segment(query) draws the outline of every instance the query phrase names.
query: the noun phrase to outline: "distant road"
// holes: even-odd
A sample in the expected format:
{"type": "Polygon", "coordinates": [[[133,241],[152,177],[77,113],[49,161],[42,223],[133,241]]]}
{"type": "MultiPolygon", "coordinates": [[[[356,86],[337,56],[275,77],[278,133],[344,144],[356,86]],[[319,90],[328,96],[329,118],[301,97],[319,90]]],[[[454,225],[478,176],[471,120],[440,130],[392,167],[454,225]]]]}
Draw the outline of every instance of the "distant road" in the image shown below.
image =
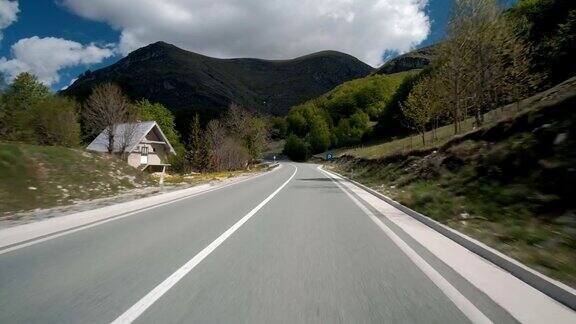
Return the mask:
{"type": "MultiPolygon", "coordinates": [[[[313,165],[305,164],[283,164],[281,169],[257,178],[172,203],[5,253],[0,255],[0,323],[240,323],[457,323],[478,322],[513,323],[518,319],[404,233],[393,227],[388,230],[378,223],[381,215],[313,165]]],[[[558,321],[565,321],[568,311],[564,310],[558,321]]],[[[550,307],[560,307],[550,300],[550,307]]]]}

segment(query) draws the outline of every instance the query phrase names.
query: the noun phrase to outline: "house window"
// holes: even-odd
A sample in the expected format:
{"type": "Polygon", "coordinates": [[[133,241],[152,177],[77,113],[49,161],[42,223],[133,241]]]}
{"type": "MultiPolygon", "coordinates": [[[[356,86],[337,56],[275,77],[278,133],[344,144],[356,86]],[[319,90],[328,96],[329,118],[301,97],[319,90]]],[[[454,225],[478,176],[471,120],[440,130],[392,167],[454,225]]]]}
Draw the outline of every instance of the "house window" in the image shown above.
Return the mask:
{"type": "Polygon", "coordinates": [[[143,165],[147,165],[148,163],[148,147],[144,147],[146,146],[142,147],[141,146],[140,153],[140,164],[143,165]]]}

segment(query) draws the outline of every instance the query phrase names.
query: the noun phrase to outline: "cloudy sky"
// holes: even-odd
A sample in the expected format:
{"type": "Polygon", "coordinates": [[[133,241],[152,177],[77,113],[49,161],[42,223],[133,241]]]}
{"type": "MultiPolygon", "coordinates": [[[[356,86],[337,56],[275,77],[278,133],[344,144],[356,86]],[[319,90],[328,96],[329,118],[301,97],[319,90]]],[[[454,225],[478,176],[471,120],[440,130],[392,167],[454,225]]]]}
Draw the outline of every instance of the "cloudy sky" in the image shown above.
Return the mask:
{"type": "Polygon", "coordinates": [[[387,57],[435,42],[442,37],[451,0],[190,0],[0,0],[0,70],[8,79],[26,70],[37,75],[41,81],[57,90],[67,85],[79,74],[89,68],[95,69],[114,62],[133,50],[158,40],[162,40],[192,51],[211,56],[226,58],[235,57],[253,57],[273,59],[291,58],[326,49],[337,50],[351,54],[373,66],[379,66],[387,57]]]}

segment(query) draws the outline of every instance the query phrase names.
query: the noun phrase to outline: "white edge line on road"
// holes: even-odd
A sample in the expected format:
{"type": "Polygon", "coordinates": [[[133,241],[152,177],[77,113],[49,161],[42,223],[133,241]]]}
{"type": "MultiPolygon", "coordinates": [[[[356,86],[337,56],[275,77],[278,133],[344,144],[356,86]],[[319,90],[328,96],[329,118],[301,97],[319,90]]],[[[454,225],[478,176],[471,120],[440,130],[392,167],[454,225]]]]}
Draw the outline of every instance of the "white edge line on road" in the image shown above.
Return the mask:
{"type": "Polygon", "coordinates": [[[419,255],[406,243],[355,197],[345,189],[338,183],[337,178],[327,171],[323,170],[320,165],[318,169],[324,173],[329,178],[367,215],[381,228],[384,232],[411,260],[457,307],[464,315],[474,323],[492,323],[492,321],[485,315],[473,304],[453,286],[438,272],[419,255]]]}
{"type": "Polygon", "coordinates": [[[131,323],[135,320],[145,311],[175,285],[209,255],[230,236],[252,217],[275,196],[293,179],[299,169],[295,166],[294,173],[278,188],[271,194],[237,222],[191,259],[178,269],[166,279],[116,319],[111,324],[131,323]]]}
{"type": "MultiPolygon", "coordinates": [[[[82,225],[59,231],[36,238],[29,239],[20,243],[16,243],[9,247],[5,248],[0,248],[0,255],[50,240],[63,236],[87,229],[104,224],[105,223],[121,219],[146,211],[183,200],[191,198],[222,189],[267,175],[270,173],[266,172],[261,174],[213,188],[208,189],[203,191],[156,204],[151,206],[123,213],[82,225]]],[[[272,172],[278,170],[278,168],[268,172],[272,172]]]]}

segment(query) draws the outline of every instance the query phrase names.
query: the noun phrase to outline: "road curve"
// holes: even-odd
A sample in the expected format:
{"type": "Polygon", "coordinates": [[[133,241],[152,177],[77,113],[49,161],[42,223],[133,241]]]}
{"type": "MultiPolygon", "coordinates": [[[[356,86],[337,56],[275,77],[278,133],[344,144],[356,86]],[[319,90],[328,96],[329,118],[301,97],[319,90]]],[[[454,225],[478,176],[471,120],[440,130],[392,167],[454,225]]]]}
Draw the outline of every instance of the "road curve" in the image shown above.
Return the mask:
{"type": "Polygon", "coordinates": [[[312,164],[285,164],[281,169],[264,176],[155,208],[0,255],[0,323],[109,323],[113,322],[162,323],[453,323],[480,322],[515,323],[514,317],[416,243],[409,240],[395,242],[393,236],[387,235],[367,215],[367,210],[351,194],[312,164]],[[481,316],[472,316],[448,293],[450,289],[481,316]]]}

